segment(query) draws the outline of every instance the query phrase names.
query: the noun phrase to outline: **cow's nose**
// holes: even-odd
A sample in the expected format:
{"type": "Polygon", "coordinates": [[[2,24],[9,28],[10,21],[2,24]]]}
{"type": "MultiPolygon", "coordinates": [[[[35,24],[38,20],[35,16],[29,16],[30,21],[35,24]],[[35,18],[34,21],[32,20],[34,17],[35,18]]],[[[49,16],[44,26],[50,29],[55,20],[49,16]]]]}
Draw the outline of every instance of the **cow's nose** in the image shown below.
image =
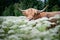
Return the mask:
{"type": "Polygon", "coordinates": [[[29,21],[30,21],[34,18],[29,18],[28,16],[29,21]]]}
{"type": "Polygon", "coordinates": [[[30,21],[34,18],[30,18],[29,21],[30,21]]]}
{"type": "Polygon", "coordinates": [[[30,22],[32,19],[29,19],[30,22]]]}

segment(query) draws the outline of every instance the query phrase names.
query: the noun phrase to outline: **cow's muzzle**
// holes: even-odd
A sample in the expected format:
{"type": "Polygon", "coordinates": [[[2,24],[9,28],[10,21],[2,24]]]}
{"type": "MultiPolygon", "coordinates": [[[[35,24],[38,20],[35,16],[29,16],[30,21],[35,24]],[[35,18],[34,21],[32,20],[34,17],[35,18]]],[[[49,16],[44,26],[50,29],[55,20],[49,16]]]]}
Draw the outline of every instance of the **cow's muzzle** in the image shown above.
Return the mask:
{"type": "Polygon", "coordinates": [[[30,19],[28,20],[30,21],[34,19],[32,18],[30,19]]]}

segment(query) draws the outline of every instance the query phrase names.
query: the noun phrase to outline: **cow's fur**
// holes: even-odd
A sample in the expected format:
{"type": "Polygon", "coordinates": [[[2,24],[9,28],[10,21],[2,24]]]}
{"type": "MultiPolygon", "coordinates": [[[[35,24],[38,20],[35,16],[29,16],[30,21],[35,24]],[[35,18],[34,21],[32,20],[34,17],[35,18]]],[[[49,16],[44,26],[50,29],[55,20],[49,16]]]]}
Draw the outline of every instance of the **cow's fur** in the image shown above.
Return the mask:
{"type": "Polygon", "coordinates": [[[60,11],[58,12],[42,12],[37,14],[39,15],[35,15],[34,18],[35,19],[36,19],[40,18],[45,17],[49,18],[54,16],[58,14],[59,15],[60,15],[60,11]]]}
{"type": "MultiPolygon", "coordinates": [[[[60,15],[60,11],[52,12],[41,12],[38,10],[33,8],[29,8],[29,9],[22,11],[23,15],[24,15],[30,20],[34,20],[40,18],[45,17],[49,18],[54,16],[58,14],[59,15],[60,15]]],[[[51,22],[56,24],[51,24],[51,27],[48,27],[47,29],[55,27],[57,25],[56,22],[57,22],[56,19],[55,19],[48,20],[51,22]]]]}
{"type": "Polygon", "coordinates": [[[52,12],[40,12],[36,9],[30,8],[22,12],[28,19],[34,19],[34,20],[39,18],[46,17],[50,18],[51,17],[56,16],[54,15],[59,14],[60,16],[60,11],[52,12]]]}

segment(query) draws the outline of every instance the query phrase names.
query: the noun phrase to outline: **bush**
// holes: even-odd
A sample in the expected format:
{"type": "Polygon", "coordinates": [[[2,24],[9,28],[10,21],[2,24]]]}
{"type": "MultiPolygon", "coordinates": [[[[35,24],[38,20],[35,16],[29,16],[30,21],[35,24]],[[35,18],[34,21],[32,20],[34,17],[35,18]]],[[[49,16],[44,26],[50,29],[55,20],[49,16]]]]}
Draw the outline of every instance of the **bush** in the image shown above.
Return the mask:
{"type": "Polygon", "coordinates": [[[35,20],[33,20],[29,21],[25,16],[21,16],[19,17],[0,17],[0,19],[3,18],[2,20],[3,20],[0,26],[0,39],[5,40],[59,40],[59,34],[60,36],[59,31],[60,25],[58,25],[54,28],[52,28],[48,30],[45,29],[51,25],[51,24],[48,20],[50,19],[46,18],[42,18],[35,20]],[[44,19],[45,19],[45,20],[44,21],[44,19]],[[57,34],[57,32],[58,32],[58,33],[57,34]]]}

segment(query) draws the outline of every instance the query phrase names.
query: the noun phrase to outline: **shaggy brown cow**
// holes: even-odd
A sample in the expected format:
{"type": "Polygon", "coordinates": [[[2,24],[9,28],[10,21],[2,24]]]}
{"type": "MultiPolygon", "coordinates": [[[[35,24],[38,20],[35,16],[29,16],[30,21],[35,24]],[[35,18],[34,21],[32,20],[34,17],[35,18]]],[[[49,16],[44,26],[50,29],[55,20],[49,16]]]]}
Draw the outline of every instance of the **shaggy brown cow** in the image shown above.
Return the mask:
{"type": "MultiPolygon", "coordinates": [[[[39,10],[32,8],[31,8],[24,10],[19,9],[20,8],[18,8],[21,12],[22,11],[23,15],[24,15],[30,20],[34,19],[33,20],[40,18],[45,17],[49,18],[55,16],[57,14],[59,14],[60,16],[60,11],[52,12],[42,12],[48,7],[46,6],[43,10],[39,10]]],[[[48,27],[47,29],[55,27],[57,24],[56,25],[57,20],[56,19],[55,19],[48,20],[51,22],[56,24],[51,24],[51,27],[48,27]]]]}
{"type": "Polygon", "coordinates": [[[21,12],[22,10],[23,15],[24,15],[30,20],[34,19],[34,20],[39,18],[46,17],[50,18],[51,17],[57,14],[60,14],[60,11],[56,12],[58,11],[54,12],[42,12],[49,6],[46,6],[43,10],[39,10],[32,8],[31,8],[24,10],[19,9],[21,12]]]}

